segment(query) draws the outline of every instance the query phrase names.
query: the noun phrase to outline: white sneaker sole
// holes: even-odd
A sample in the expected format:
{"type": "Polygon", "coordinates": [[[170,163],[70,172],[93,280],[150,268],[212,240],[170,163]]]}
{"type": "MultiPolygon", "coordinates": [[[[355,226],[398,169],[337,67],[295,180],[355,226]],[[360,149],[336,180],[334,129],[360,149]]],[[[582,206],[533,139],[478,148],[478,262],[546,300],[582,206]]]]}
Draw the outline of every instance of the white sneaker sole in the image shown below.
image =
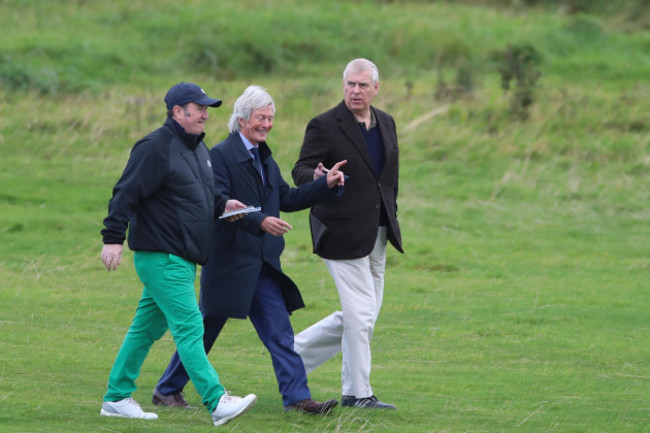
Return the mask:
{"type": "MultiPolygon", "coordinates": [[[[217,427],[223,425],[227,423],[233,419],[241,415],[253,407],[257,401],[257,397],[254,395],[252,395],[251,401],[247,403],[244,407],[237,412],[225,417],[218,420],[219,421],[214,421],[214,426],[217,427]]],[[[243,398],[246,399],[246,397],[243,398]]]]}
{"type": "Polygon", "coordinates": [[[152,414],[155,416],[149,417],[131,417],[126,415],[113,412],[109,412],[104,410],[105,409],[101,409],[100,414],[100,415],[104,416],[113,417],[127,418],[134,419],[140,419],[153,420],[158,419],[158,418],[157,414],[152,414]]]}

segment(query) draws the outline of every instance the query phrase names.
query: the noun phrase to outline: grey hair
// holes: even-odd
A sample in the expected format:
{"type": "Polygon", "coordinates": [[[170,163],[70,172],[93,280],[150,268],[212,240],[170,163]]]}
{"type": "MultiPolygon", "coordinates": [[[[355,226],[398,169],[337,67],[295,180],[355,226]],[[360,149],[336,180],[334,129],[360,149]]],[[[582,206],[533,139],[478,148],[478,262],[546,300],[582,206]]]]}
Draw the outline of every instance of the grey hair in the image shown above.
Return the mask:
{"type": "Polygon", "coordinates": [[[375,84],[379,81],[379,74],[377,66],[371,61],[364,58],[359,58],[351,61],[346,67],[343,74],[343,79],[345,80],[350,72],[358,73],[363,72],[370,70],[372,74],[372,83],[375,84]]]}
{"type": "Polygon", "coordinates": [[[250,85],[236,101],[234,105],[233,112],[228,123],[228,127],[231,134],[240,131],[239,119],[246,121],[250,120],[250,117],[253,110],[271,106],[275,115],[275,107],[273,99],[263,87],[256,85],[250,85]]]}

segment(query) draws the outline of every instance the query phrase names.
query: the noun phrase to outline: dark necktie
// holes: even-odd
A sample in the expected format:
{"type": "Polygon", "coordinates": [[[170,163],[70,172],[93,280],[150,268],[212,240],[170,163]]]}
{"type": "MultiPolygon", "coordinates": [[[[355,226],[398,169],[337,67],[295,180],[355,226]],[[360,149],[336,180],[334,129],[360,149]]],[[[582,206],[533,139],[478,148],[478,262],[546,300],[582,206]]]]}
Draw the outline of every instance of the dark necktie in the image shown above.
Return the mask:
{"type": "Polygon", "coordinates": [[[259,172],[262,179],[263,184],[265,184],[265,179],[260,157],[259,150],[256,146],[250,149],[250,150],[253,156],[253,163],[259,172]]]}

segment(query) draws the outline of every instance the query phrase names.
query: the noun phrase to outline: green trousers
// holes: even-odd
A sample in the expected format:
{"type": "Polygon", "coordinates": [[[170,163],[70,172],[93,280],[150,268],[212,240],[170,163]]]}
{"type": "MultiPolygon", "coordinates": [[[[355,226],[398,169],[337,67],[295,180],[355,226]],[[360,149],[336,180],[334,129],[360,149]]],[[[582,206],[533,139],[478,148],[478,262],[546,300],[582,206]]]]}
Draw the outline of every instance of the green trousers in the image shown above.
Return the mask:
{"type": "Polygon", "coordinates": [[[144,285],[143,293],[131,325],[125,337],[109,376],[107,392],[104,397],[104,401],[118,401],[129,397],[136,389],[135,381],[139,374],[142,365],[153,343],[162,337],[169,328],[174,339],[179,355],[192,382],[201,396],[203,403],[211,413],[217,407],[219,399],[225,392],[217,373],[210,363],[204,349],[202,316],[198,307],[194,286],[197,265],[173,254],[155,252],[135,251],[134,256],[134,264],[138,275],[144,285]]]}

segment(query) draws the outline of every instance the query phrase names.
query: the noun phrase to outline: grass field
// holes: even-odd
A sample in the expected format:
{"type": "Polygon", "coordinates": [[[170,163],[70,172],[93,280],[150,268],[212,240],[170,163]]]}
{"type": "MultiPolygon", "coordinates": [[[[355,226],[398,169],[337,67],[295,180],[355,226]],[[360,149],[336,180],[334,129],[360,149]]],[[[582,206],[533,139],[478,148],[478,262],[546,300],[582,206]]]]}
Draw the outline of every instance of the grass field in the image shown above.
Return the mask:
{"type": "MultiPolygon", "coordinates": [[[[206,129],[208,146],[223,139],[234,99],[252,82],[267,87],[279,108],[269,142],[288,182],[308,119],[341,101],[340,73],[346,62],[359,54],[374,59],[380,67],[381,88],[375,105],[395,115],[401,150],[399,212],[406,254],[389,251],[385,301],[373,342],[372,386],[380,399],[396,404],[399,410],[387,413],[337,408],[325,419],[283,413],[270,359],[248,321],[230,321],[209,357],[233,394],[257,393],[259,403],[247,414],[220,429],[235,432],[650,432],[650,256],[647,249],[650,238],[650,33],[641,26],[645,16],[567,14],[555,8],[470,6],[438,2],[220,1],[156,2],[155,8],[142,1],[3,1],[0,77],[0,432],[197,432],[212,429],[208,412],[161,409],[155,422],[103,418],[99,411],[109,371],[142,291],[128,251],[119,271],[108,274],[100,263],[101,229],[112,187],[123,169],[133,142],[163,122],[163,93],[179,80],[196,81],[225,104],[212,112],[206,129]],[[507,45],[532,46],[541,57],[541,74],[526,121],[511,114],[512,93],[501,90],[497,65],[507,45]]],[[[307,305],[291,317],[297,331],[337,309],[338,296],[323,263],[311,253],[306,212],[282,215],[293,225],[283,257],[284,270],[300,285],[307,305]]],[[[175,348],[169,333],[154,346],[143,367],[135,397],[147,411],[153,388],[175,348]]],[[[308,376],[315,399],[340,397],[340,356],[308,376]]],[[[199,397],[191,385],[186,391],[189,402],[200,407],[199,397]]]]}

